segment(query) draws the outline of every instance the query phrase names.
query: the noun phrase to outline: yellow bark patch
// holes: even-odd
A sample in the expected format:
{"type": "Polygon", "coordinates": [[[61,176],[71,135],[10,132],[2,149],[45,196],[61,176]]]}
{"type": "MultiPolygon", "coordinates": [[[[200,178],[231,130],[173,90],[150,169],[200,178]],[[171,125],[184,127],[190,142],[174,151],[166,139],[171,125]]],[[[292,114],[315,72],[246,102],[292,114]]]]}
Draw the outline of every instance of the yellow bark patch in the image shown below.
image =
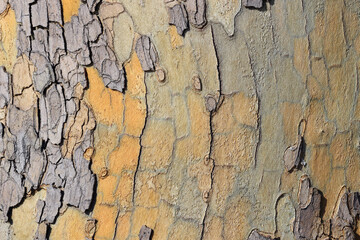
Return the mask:
{"type": "Polygon", "coordinates": [[[309,76],[307,79],[307,88],[309,95],[311,99],[317,99],[317,100],[322,98],[323,96],[323,90],[320,85],[320,84],[313,76],[309,76]]]}
{"type": "Polygon", "coordinates": [[[329,151],[333,158],[332,165],[333,168],[341,167],[345,167],[349,158],[351,157],[351,152],[352,154],[351,147],[352,143],[351,141],[351,137],[350,133],[337,133],[330,145],[329,151]]]}
{"type": "Polygon", "coordinates": [[[16,62],[13,67],[13,77],[12,79],[13,83],[14,105],[24,111],[28,110],[36,104],[37,98],[35,91],[32,86],[33,82],[32,81],[32,76],[35,68],[31,62],[26,55],[24,55],[17,58],[16,62]]]}
{"type": "Polygon", "coordinates": [[[322,54],[324,39],[325,33],[325,29],[324,25],[325,23],[325,18],[323,13],[317,13],[315,16],[315,25],[314,29],[309,35],[310,44],[311,50],[313,55],[317,56],[321,56],[322,54]]]}
{"type": "Polygon", "coordinates": [[[14,208],[12,215],[14,234],[14,239],[16,240],[29,239],[33,239],[36,233],[37,228],[38,224],[36,222],[36,204],[39,199],[45,200],[46,191],[43,190],[36,193],[35,195],[28,198],[17,208],[14,208]]]}
{"type": "Polygon", "coordinates": [[[205,99],[201,96],[195,93],[191,92],[189,92],[187,101],[188,101],[189,110],[190,114],[191,128],[191,134],[194,136],[206,136],[209,134],[210,130],[210,123],[209,125],[210,120],[208,112],[206,112],[205,101],[205,99]]]}
{"type": "Polygon", "coordinates": [[[222,240],[224,238],[221,236],[223,225],[223,221],[222,219],[218,217],[212,216],[211,218],[210,216],[208,223],[206,223],[204,235],[204,239],[222,240]]]}
{"type": "Polygon", "coordinates": [[[130,61],[126,63],[124,67],[126,72],[126,76],[128,81],[127,83],[127,87],[126,94],[128,94],[134,97],[145,97],[146,89],[144,81],[144,73],[141,66],[140,62],[136,54],[134,52],[131,57],[130,61]]]}
{"type": "Polygon", "coordinates": [[[52,226],[51,234],[49,239],[60,240],[84,239],[85,239],[85,227],[87,220],[88,219],[86,215],[81,212],[77,209],[70,207],[69,207],[63,215],[60,215],[56,222],[56,224],[52,226]]]}
{"type": "Polygon", "coordinates": [[[15,17],[15,12],[11,9],[10,9],[2,16],[0,16],[0,66],[5,66],[5,67],[8,72],[12,72],[12,69],[14,64],[16,60],[17,48],[16,49],[17,29],[17,25],[15,17]]]}
{"type": "Polygon", "coordinates": [[[296,69],[301,75],[303,80],[305,81],[306,77],[310,72],[309,57],[309,43],[308,38],[298,38],[294,39],[294,65],[296,69]]]}
{"type": "Polygon", "coordinates": [[[301,119],[302,111],[301,105],[299,104],[295,104],[286,102],[282,104],[282,108],[283,122],[284,132],[285,138],[288,144],[292,144],[296,141],[298,133],[298,126],[301,119]]]}
{"type": "Polygon", "coordinates": [[[326,200],[327,198],[327,203],[325,207],[325,210],[323,220],[326,220],[330,218],[334,210],[339,194],[340,190],[341,190],[345,183],[345,174],[343,169],[335,168],[333,169],[332,169],[330,181],[326,190],[325,192],[324,190],[324,196],[326,200]]]}
{"type": "Polygon", "coordinates": [[[181,36],[178,34],[175,26],[169,26],[168,32],[170,40],[171,46],[174,49],[184,45],[182,36],[181,36]]]}
{"type": "Polygon", "coordinates": [[[296,175],[290,173],[285,170],[284,170],[283,174],[282,172],[281,181],[280,179],[281,184],[280,186],[282,191],[285,192],[289,192],[293,189],[298,185],[298,179],[296,175]]]}
{"type": "Polygon", "coordinates": [[[248,125],[253,127],[257,127],[258,121],[258,106],[257,97],[255,96],[250,98],[244,95],[246,94],[242,93],[239,93],[233,96],[234,115],[237,121],[242,124],[248,125]]]}
{"type": "Polygon", "coordinates": [[[346,42],[344,34],[343,21],[342,22],[343,17],[342,13],[344,6],[344,1],[330,0],[325,2],[325,18],[326,24],[324,40],[324,54],[328,67],[335,66],[340,66],[341,62],[345,57],[346,53],[346,42]]]}
{"type": "Polygon", "coordinates": [[[213,156],[216,161],[216,165],[229,166],[238,166],[241,171],[247,170],[251,165],[254,159],[255,154],[256,142],[256,131],[245,127],[238,127],[234,128],[233,132],[227,135],[214,135],[214,144],[216,147],[213,151],[213,156]]]}
{"type": "Polygon", "coordinates": [[[356,155],[352,158],[350,158],[348,167],[346,171],[346,175],[347,187],[352,190],[353,189],[360,189],[360,184],[359,180],[360,170],[359,155],[356,155]]]}
{"type": "Polygon", "coordinates": [[[307,122],[305,136],[305,140],[307,144],[312,145],[319,145],[328,143],[335,132],[335,127],[333,123],[326,120],[325,116],[324,107],[320,102],[314,101],[309,104],[307,108],[307,122]]]}
{"type": "Polygon", "coordinates": [[[151,208],[137,207],[134,212],[132,218],[132,223],[133,221],[132,227],[132,231],[131,231],[133,236],[137,236],[139,233],[142,226],[145,225],[152,229],[154,229],[155,228],[158,217],[158,209],[151,208]]]}
{"type": "Polygon", "coordinates": [[[99,179],[98,184],[98,193],[102,196],[101,201],[101,203],[106,204],[115,204],[115,192],[117,184],[118,178],[115,176],[108,176],[102,179],[99,179]]]}
{"type": "Polygon", "coordinates": [[[332,187],[328,184],[330,176],[331,170],[331,159],[328,150],[328,148],[324,146],[320,146],[322,147],[316,147],[312,149],[309,164],[310,171],[312,178],[312,182],[313,186],[319,189],[324,190],[327,186],[332,187]]]}
{"type": "Polygon", "coordinates": [[[225,96],[220,108],[219,108],[217,112],[213,117],[212,122],[214,130],[217,133],[230,133],[236,125],[236,123],[235,119],[244,118],[247,117],[242,114],[249,115],[251,114],[246,112],[249,109],[239,108],[237,109],[242,109],[243,113],[236,112],[234,115],[236,114],[236,118],[233,116],[232,107],[232,103],[233,97],[227,96],[225,96]]]}
{"type": "Polygon", "coordinates": [[[173,126],[170,121],[148,121],[147,126],[144,132],[142,139],[142,145],[144,146],[142,154],[142,166],[147,169],[152,168],[150,169],[166,168],[170,163],[173,149],[173,145],[175,140],[175,135],[173,126]]]}
{"type": "Polygon", "coordinates": [[[156,180],[156,176],[152,175],[154,174],[147,172],[139,172],[137,175],[137,183],[135,191],[136,191],[136,205],[140,206],[151,207],[157,207],[159,204],[160,196],[158,192],[157,191],[157,187],[159,187],[159,185],[156,180]]]}
{"type": "MultiPolygon", "coordinates": [[[[116,195],[118,202],[120,205],[122,209],[130,209],[132,206],[133,185],[134,183],[134,174],[132,173],[126,172],[124,173],[123,173],[119,181],[119,184],[116,191],[116,195]]],[[[123,237],[125,236],[121,235],[119,235],[123,237]]]]}
{"type": "Polygon", "coordinates": [[[175,210],[170,207],[167,203],[163,202],[162,202],[159,207],[159,216],[154,230],[154,234],[152,239],[155,240],[167,239],[168,233],[170,227],[172,222],[174,221],[175,211],[175,210]]]}
{"type": "Polygon", "coordinates": [[[354,46],[356,51],[359,56],[360,54],[360,35],[355,39],[354,46]]]}
{"type": "MultiPolygon", "coordinates": [[[[326,88],[328,85],[328,72],[326,68],[325,63],[323,58],[312,58],[311,63],[311,65],[312,73],[315,79],[319,82],[320,86],[320,88],[326,88]]],[[[310,88],[310,86],[307,87],[310,88]]]]}
{"type": "Polygon", "coordinates": [[[135,98],[131,97],[127,94],[125,97],[125,116],[124,121],[125,129],[126,133],[133,136],[140,137],[142,131],[145,124],[146,114],[146,107],[145,100],[143,99],[135,98]]]}
{"type": "Polygon", "coordinates": [[[175,127],[176,137],[179,138],[186,136],[189,134],[190,127],[190,123],[188,114],[187,109],[187,105],[185,99],[181,96],[175,96],[174,95],[172,105],[173,103],[173,114],[175,122],[175,127]]]}
{"type": "MultiPolygon", "coordinates": [[[[221,167],[215,167],[213,174],[213,185],[211,193],[210,207],[211,211],[214,215],[221,216],[224,214],[227,206],[227,201],[229,197],[232,194],[236,177],[236,172],[235,168],[221,167]]],[[[212,229],[214,223],[210,221],[208,225],[207,223],[206,229],[209,229],[210,233],[216,229],[212,229]]]]}
{"type": "Polygon", "coordinates": [[[224,239],[246,239],[247,236],[250,230],[250,228],[249,224],[247,220],[247,217],[251,208],[251,206],[246,200],[239,198],[238,198],[229,203],[229,208],[225,214],[224,221],[224,239]],[[243,206],[239,208],[238,206],[243,206]]]}
{"type": "Polygon", "coordinates": [[[31,87],[23,90],[22,94],[19,96],[14,97],[14,106],[18,107],[20,109],[25,111],[28,110],[35,105],[37,100],[37,96],[35,93],[35,92],[32,87],[31,87]]]}
{"type": "Polygon", "coordinates": [[[23,56],[18,57],[13,67],[13,93],[14,95],[18,95],[22,94],[23,89],[29,87],[33,84],[32,79],[33,73],[35,69],[34,65],[31,62],[26,55],[21,55],[23,56]]]}
{"type": "Polygon", "coordinates": [[[100,173],[100,172],[102,168],[107,166],[107,162],[108,154],[117,146],[118,140],[118,133],[115,128],[108,128],[104,125],[98,125],[96,128],[94,136],[95,142],[95,152],[92,158],[92,169],[96,174],[100,173]]]}
{"type": "Polygon", "coordinates": [[[117,222],[118,226],[121,226],[117,228],[116,236],[115,239],[118,240],[123,240],[127,239],[128,233],[129,235],[130,225],[131,224],[130,222],[131,212],[128,212],[122,215],[119,215],[117,222]]]}
{"type": "Polygon", "coordinates": [[[210,141],[210,136],[206,136],[208,137],[188,137],[177,141],[175,152],[175,156],[180,159],[184,160],[186,162],[192,161],[194,159],[201,159],[207,155],[208,153],[210,141]]]}
{"type": "Polygon", "coordinates": [[[199,239],[200,237],[201,232],[201,228],[196,224],[182,220],[178,220],[171,228],[171,229],[169,233],[168,239],[177,239],[188,240],[199,239]]]}
{"type": "Polygon", "coordinates": [[[126,129],[126,133],[134,136],[139,137],[140,136],[145,124],[146,114],[146,104],[145,97],[146,89],[144,81],[144,73],[141,67],[140,62],[136,54],[132,54],[131,59],[125,66],[125,70],[127,74],[127,78],[128,80],[127,84],[127,88],[125,96],[125,109],[124,124],[126,129]]]}

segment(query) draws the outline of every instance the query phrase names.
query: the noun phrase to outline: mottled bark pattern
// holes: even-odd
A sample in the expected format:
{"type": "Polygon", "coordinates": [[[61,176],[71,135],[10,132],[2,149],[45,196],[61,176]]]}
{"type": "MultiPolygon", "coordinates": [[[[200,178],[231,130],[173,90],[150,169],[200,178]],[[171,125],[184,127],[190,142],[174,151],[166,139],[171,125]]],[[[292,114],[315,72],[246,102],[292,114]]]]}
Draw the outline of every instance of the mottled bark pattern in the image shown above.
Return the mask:
{"type": "Polygon", "coordinates": [[[359,91],[360,69],[360,1],[354,0],[136,0],[0,0],[0,240],[35,239],[39,240],[88,239],[108,240],[246,239],[251,240],[304,239],[358,239],[360,235],[360,104],[359,91]]]}

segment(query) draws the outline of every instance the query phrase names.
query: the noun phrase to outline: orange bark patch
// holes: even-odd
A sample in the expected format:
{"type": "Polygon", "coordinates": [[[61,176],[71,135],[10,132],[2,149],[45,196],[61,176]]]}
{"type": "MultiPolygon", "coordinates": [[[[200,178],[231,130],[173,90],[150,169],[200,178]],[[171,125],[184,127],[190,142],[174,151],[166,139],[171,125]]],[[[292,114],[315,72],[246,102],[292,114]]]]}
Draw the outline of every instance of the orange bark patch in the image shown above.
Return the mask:
{"type": "MultiPolygon", "coordinates": [[[[89,81],[89,88],[84,96],[86,100],[92,108],[98,125],[95,131],[95,153],[92,166],[93,170],[98,174],[103,167],[107,167],[109,172],[109,176],[99,180],[98,191],[98,197],[94,212],[94,217],[98,220],[96,237],[101,238],[108,239],[113,237],[115,229],[115,222],[118,211],[132,208],[132,195],[134,180],[134,175],[140,152],[140,136],[145,125],[146,115],[146,102],[145,98],[146,90],[144,79],[144,74],[137,56],[133,54],[129,62],[125,63],[125,68],[127,80],[127,88],[125,93],[121,93],[110,89],[105,86],[97,70],[92,67],[87,69],[87,73],[89,81]],[[118,206],[109,207],[116,204],[118,206]]],[[[118,222],[122,226],[117,228],[116,239],[125,239],[129,233],[130,227],[130,213],[123,213],[119,215],[118,222]]]]}
{"type": "Polygon", "coordinates": [[[101,205],[97,204],[95,207],[93,217],[98,220],[97,225],[97,230],[95,234],[95,238],[98,239],[112,239],[114,234],[116,220],[117,212],[118,211],[116,207],[113,207],[105,205],[101,205]]]}
{"type": "Polygon", "coordinates": [[[117,125],[118,131],[121,132],[123,128],[123,113],[124,109],[123,100],[124,95],[120,92],[106,88],[103,82],[96,69],[92,67],[86,69],[88,77],[89,83],[89,88],[86,93],[85,97],[91,106],[94,112],[97,121],[106,125],[110,125],[114,124],[117,125]]]}
{"type": "Polygon", "coordinates": [[[140,145],[139,140],[138,138],[130,137],[126,135],[124,135],[120,141],[119,147],[118,147],[110,154],[109,159],[109,167],[111,172],[115,174],[121,174],[122,170],[135,170],[137,165],[138,156],[140,151],[140,145]]]}
{"type": "Polygon", "coordinates": [[[73,15],[77,15],[78,14],[78,10],[80,6],[81,1],[79,0],[62,0],[63,14],[64,18],[64,22],[70,22],[73,15]]]}

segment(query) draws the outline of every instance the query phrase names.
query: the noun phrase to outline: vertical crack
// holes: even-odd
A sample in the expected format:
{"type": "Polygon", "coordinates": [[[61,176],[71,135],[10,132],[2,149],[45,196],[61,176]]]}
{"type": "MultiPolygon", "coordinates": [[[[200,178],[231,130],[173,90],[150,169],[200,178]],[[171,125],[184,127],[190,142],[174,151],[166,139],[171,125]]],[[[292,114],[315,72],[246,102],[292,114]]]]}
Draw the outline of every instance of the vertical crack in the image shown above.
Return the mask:
{"type": "Polygon", "coordinates": [[[254,64],[249,52],[250,52],[250,49],[246,41],[245,42],[245,43],[249,51],[248,52],[248,56],[250,64],[250,66],[253,76],[255,89],[255,93],[257,101],[257,123],[258,135],[258,139],[256,143],[256,145],[254,157],[254,170],[257,166],[258,153],[262,138],[261,120],[261,116],[260,112],[261,102],[259,88],[256,78],[254,68],[254,64]]]}
{"type": "MultiPolygon", "coordinates": [[[[211,180],[209,193],[211,193],[213,186],[214,178],[213,173],[214,175],[215,165],[215,160],[211,158],[213,150],[214,144],[214,137],[213,124],[212,120],[214,115],[221,104],[221,100],[223,96],[222,94],[221,87],[221,78],[220,74],[219,57],[217,52],[216,45],[214,39],[214,34],[213,30],[212,25],[210,25],[212,37],[212,41],[214,48],[215,54],[217,61],[217,67],[216,65],[219,84],[219,95],[216,109],[212,112],[210,112],[209,120],[210,138],[210,147],[208,155],[208,159],[211,161],[213,165],[210,176],[211,180]]],[[[209,203],[211,199],[211,195],[210,198],[207,202],[207,204],[204,217],[202,223],[201,237],[199,238],[202,240],[204,236],[205,230],[205,224],[209,209],[209,203]]]]}
{"type": "Polygon", "coordinates": [[[148,99],[147,101],[148,90],[146,82],[146,74],[144,71],[144,76],[145,94],[145,100],[146,112],[144,126],[139,137],[139,143],[140,147],[136,169],[134,175],[133,186],[133,190],[132,197],[133,209],[135,206],[135,198],[136,184],[136,180],[140,165],[141,155],[143,147],[141,143],[142,143],[142,137],[144,133],[147,123],[149,113],[148,110],[148,99]]]}
{"type": "Polygon", "coordinates": [[[114,234],[112,240],[115,240],[117,232],[118,224],[118,219],[120,214],[120,210],[118,205],[118,207],[117,214],[115,219],[115,223],[114,234]]]}
{"type": "MultiPolygon", "coordinates": [[[[213,148],[213,144],[214,136],[212,122],[213,117],[213,113],[210,113],[209,121],[210,131],[210,148],[208,156],[208,158],[211,162],[212,161],[213,166],[211,172],[210,176],[211,178],[210,191],[208,192],[211,192],[213,187],[213,182],[214,178],[213,175],[215,168],[215,162],[211,157],[213,148]]],[[[205,224],[206,218],[208,214],[209,208],[209,202],[208,200],[207,204],[204,217],[202,223],[201,240],[203,239],[205,230],[205,224]]]]}

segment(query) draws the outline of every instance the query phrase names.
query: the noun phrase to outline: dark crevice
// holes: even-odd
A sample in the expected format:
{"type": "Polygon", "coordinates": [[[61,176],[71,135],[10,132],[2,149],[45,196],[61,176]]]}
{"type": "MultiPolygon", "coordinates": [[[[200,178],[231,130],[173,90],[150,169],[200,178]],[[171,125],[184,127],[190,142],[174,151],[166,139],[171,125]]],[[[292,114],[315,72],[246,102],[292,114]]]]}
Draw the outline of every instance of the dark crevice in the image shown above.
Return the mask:
{"type": "Polygon", "coordinates": [[[144,71],[144,75],[145,93],[145,100],[146,114],[144,124],[144,126],[139,137],[140,150],[139,152],[137,164],[136,169],[134,174],[133,187],[132,199],[133,207],[135,207],[135,203],[136,185],[136,181],[137,175],[139,171],[141,158],[141,155],[143,147],[141,143],[147,123],[149,115],[149,113],[148,108],[149,110],[147,95],[148,97],[148,90],[146,82],[146,74],[144,71]]]}
{"type": "Polygon", "coordinates": [[[221,105],[223,98],[221,84],[220,68],[219,61],[219,57],[217,52],[214,33],[212,25],[210,25],[211,29],[212,38],[212,42],[214,49],[217,61],[217,74],[219,82],[219,95],[216,109],[212,112],[210,112],[209,120],[210,140],[210,146],[208,155],[208,159],[211,161],[213,165],[210,176],[211,178],[210,190],[209,191],[210,196],[208,200],[206,208],[204,217],[202,223],[201,237],[199,238],[202,240],[204,236],[205,231],[206,219],[208,214],[209,208],[209,201],[211,201],[211,193],[213,188],[214,176],[215,164],[215,160],[211,159],[214,145],[214,138],[213,121],[213,117],[216,112],[221,105]]]}

